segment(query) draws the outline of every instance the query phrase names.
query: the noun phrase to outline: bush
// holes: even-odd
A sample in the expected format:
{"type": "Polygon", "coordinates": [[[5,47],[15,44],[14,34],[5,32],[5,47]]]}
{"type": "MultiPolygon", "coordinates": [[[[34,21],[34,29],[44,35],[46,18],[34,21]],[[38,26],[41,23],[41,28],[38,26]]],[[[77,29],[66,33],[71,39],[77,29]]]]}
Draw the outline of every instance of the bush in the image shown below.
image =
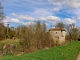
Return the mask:
{"type": "Polygon", "coordinates": [[[7,53],[2,56],[4,57],[9,56],[13,56],[15,55],[9,52],[5,52],[7,53]]]}

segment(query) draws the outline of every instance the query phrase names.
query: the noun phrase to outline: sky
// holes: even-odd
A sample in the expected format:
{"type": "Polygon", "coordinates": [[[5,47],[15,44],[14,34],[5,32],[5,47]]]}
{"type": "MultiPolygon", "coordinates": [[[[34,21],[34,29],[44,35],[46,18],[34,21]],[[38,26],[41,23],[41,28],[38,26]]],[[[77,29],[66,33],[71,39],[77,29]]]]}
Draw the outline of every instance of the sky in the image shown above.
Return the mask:
{"type": "Polygon", "coordinates": [[[28,25],[35,24],[35,21],[39,21],[46,22],[46,24],[48,28],[52,25],[54,26],[57,22],[62,22],[66,24],[70,24],[75,23],[77,27],[78,26],[80,25],[79,22],[80,24],[80,0],[0,0],[2,3],[3,8],[4,6],[4,13],[6,17],[3,21],[4,24],[6,25],[8,21],[10,24],[10,26],[18,27],[16,26],[21,25],[26,25],[26,26],[28,25]]]}

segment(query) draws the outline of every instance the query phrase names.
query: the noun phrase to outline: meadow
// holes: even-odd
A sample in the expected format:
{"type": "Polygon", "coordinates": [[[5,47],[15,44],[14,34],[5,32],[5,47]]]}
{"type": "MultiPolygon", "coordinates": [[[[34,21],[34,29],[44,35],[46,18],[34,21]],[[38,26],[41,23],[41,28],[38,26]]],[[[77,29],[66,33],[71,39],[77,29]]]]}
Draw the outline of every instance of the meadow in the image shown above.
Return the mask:
{"type": "Polygon", "coordinates": [[[39,50],[35,52],[31,53],[24,54],[19,56],[7,55],[3,57],[0,58],[0,60],[76,60],[78,55],[80,51],[80,41],[75,41],[65,46],[61,46],[55,47],[49,49],[43,50],[39,50]]]}

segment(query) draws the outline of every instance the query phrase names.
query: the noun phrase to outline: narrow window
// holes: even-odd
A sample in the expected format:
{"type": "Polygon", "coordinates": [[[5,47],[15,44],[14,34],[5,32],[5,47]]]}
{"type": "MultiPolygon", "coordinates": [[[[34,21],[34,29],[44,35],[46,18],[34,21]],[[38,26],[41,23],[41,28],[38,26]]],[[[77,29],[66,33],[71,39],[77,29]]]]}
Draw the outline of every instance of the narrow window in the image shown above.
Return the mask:
{"type": "Polygon", "coordinates": [[[64,37],[63,34],[62,37],[64,37]]]}
{"type": "Polygon", "coordinates": [[[59,37],[58,38],[59,40],[59,37]]]}

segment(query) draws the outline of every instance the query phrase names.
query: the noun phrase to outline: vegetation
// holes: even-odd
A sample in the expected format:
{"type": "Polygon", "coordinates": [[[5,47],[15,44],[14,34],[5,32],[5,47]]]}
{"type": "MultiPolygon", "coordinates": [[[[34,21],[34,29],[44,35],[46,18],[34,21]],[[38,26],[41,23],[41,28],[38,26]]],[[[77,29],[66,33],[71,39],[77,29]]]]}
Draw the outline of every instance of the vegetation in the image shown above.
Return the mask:
{"type": "Polygon", "coordinates": [[[19,39],[14,40],[12,39],[6,39],[1,41],[0,42],[0,47],[2,47],[6,44],[14,44],[18,46],[19,46],[19,39]]]}
{"type": "Polygon", "coordinates": [[[57,22],[59,23],[56,23],[55,27],[64,28],[66,29],[67,35],[66,33],[67,37],[66,35],[66,40],[69,40],[71,42],[73,40],[77,40],[79,38],[80,38],[80,37],[79,37],[80,33],[79,29],[74,25],[76,24],[69,24],[67,25],[62,22],[57,22]],[[75,32],[75,33],[74,34],[74,32],[75,32]]]}
{"type": "Polygon", "coordinates": [[[37,51],[33,53],[26,54],[19,56],[10,56],[8,55],[7,57],[7,55],[4,57],[0,58],[0,60],[76,60],[78,54],[80,50],[80,42],[78,41],[74,41],[76,42],[73,42],[66,46],[61,46],[52,48],[45,50],[37,51]]]}
{"type": "MultiPolygon", "coordinates": [[[[66,46],[60,46],[56,47],[52,46],[55,44],[50,39],[49,31],[48,33],[47,30],[46,23],[44,22],[36,21],[34,25],[24,26],[23,25],[16,27],[18,28],[10,27],[9,26],[9,21],[6,28],[2,22],[3,21],[5,17],[3,12],[3,8],[4,7],[0,6],[0,13],[1,11],[0,15],[0,19],[1,17],[0,22],[0,56],[5,56],[0,59],[3,60],[12,60],[10,59],[15,60],[26,60],[24,59],[31,60],[72,60],[76,59],[76,57],[79,51],[80,51],[80,47],[78,46],[80,46],[80,42],[73,42],[66,46]],[[14,54],[8,53],[7,53],[3,55],[3,46],[7,44],[14,44],[16,46],[16,50],[15,55],[16,55],[21,52],[25,53],[31,53],[26,55],[16,56],[12,55],[14,54]],[[46,49],[46,48],[49,50],[43,50],[41,49],[46,49]],[[35,53],[32,53],[30,52],[34,52],[35,53]],[[40,51],[37,50],[42,50],[40,51]],[[33,51],[37,51],[37,52],[36,52],[33,51]],[[52,47],[54,48],[51,48],[52,47]],[[48,49],[49,48],[51,49],[48,49]]],[[[79,37],[80,32],[79,29],[78,30],[75,26],[75,24],[66,25],[62,22],[57,22],[59,23],[56,23],[55,27],[64,28],[66,29],[67,33],[66,40],[69,40],[71,42],[73,40],[77,40],[79,37]]],[[[9,50],[11,49],[6,49],[9,50]]]]}
{"type": "Polygon", "coordinates": [[[42,24],[39,20],[38,23],[37,21],[35,25],[25,26],[19,26],[17,29],[17,36],[20,40],[22,47],[23,45],[24,52],[28,52],[42,49],[46,47],[50,47],[50,43],[48,42],[50,42],[49,35],[47,31],[47,30],[46,26],[44,22],[42,24]]]}
{"type": "Polygon", "coordinates": [[[77,40],[79,37],[80,31],[76,28],[75,24],[69,24],[71,25],[66,25],[67,32],[68,32],[67,36],[68,36],[70,41],[73,40],[77,40]],[[75,32],[75,33],[74,34],[74,32],[75,32]]]}
{"type": "Polygon", "coordinates": [[[55,27],[64,28],[65,28],[65,24],[62,22],[58,22],[55,26],[55,27]]]}
{"type": "MultiPolygon", "coordinates": [[[[14,27],[9,27],[8,29],[8,33],[7,31],[7,27],[2,27],[4,28],[0,30],[2,30],[2,32],[0,32],[5,34],[0,34],[0,38],[1,37],[3,38],[1,40],[5,38],[6,35],[9,35],[8,39],[11,39],[12,41],[12,39],[15,40],[15,39],[12,38],[15,38],[19,40],[18,46],[20,46],[23,52],[28,53],[28,52],[32,52],[38,50],[44,49],[44,48],[48,47],[49,48],[54,46],[52,44],[54,43],[51,42],[49,33],[47,32],[47,28],[45,22],[41,23],[39,20],[38,23],[37,21],[35,25],[23,26],[19,26],[15,29],[14,27]]],[[[74,24],[70,25],[68,25],[68,26],[61,22],[58,22],[56,25],[56,27],[65,28],[66,25],[66,29],[68,32],[66,38],[66,40],[70,40],[72,39],[75,40],[73,39],[77,40],[79,33],[78,29],[74,27],[76,26],[74,24]],[[74,32],[75,30],[75,34],[74,32]]],[[[2,46],[5,45],[1,43],[0,45],[2,46]]],[[[7,41],[6,45],[8,43],[7,41]]]]}
{"type": "Polygon", "coordinates": [[[5,37],[5,27],[1,22],[0,24],[0,40],[4,39],[5,37]]]}

